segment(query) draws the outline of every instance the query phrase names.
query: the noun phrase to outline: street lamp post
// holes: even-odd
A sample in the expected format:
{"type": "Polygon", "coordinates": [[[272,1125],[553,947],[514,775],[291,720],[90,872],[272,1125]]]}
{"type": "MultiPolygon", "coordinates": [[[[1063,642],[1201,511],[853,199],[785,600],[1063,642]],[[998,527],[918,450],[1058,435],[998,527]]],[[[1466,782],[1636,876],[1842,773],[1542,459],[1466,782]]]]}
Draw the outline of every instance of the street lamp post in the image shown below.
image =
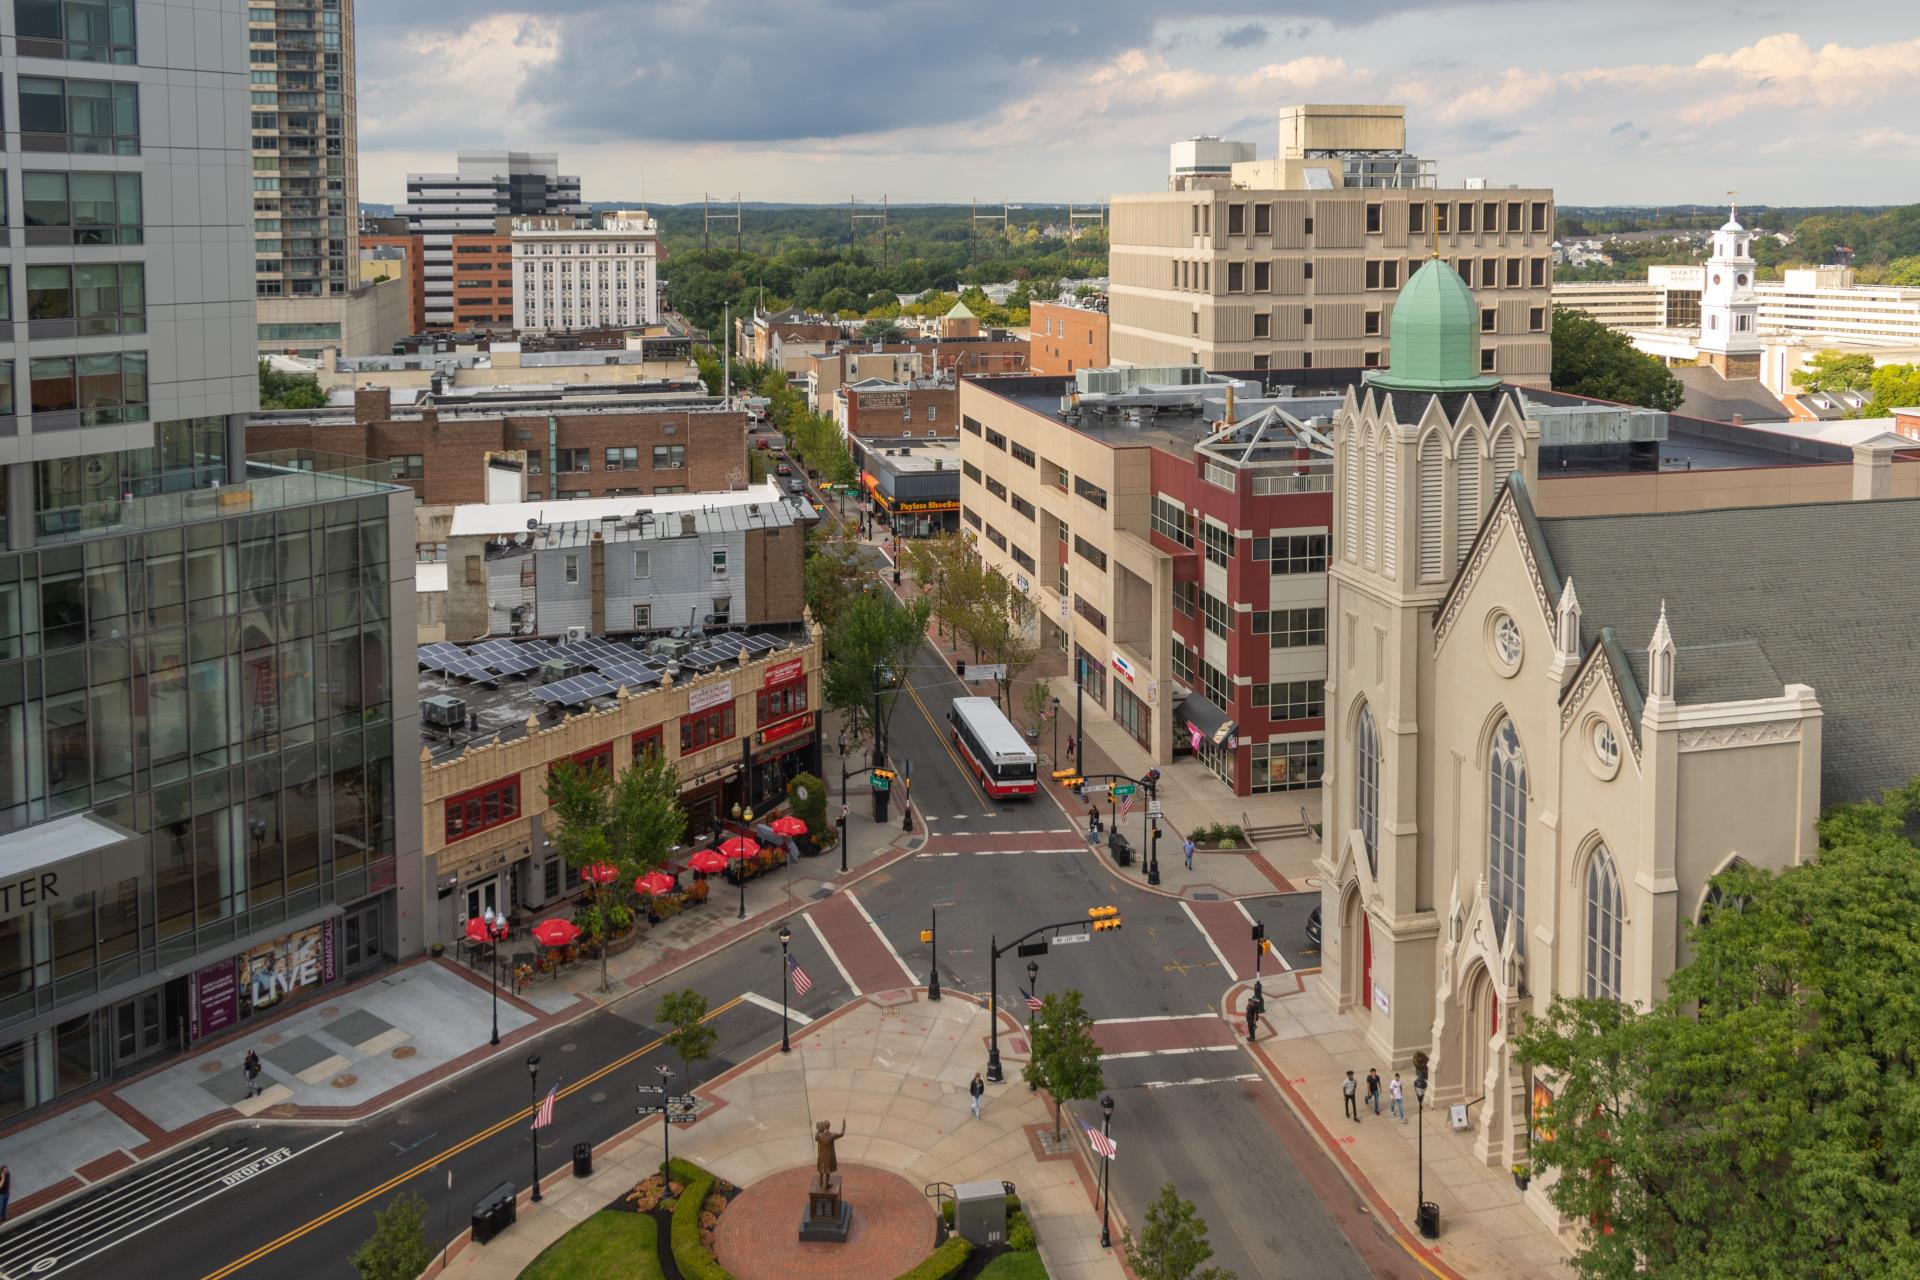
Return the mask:
{"type": "Polygon", "coordinates": [[[849,773],[847,762],[847,754],[848,744],[846,732],[843,728],[838,734],[837,743],[842,765],[842,794],[843,808],[847,801],[847,789],[849,773]]]}
{"type": "MultiPolygon", "coordinates": [[[[1037,961],[1030,960],[1027,969],[1029,980],[1029,996],[1034,999],[1038,998],[1037,982],[1038,968],[1037,961]]],[[[1029,1039],[1030,1053],[1034,1035],[1035,1013],[1030,1003],[1029,1008],[1029,1039]]],[[[1036,1080],[1029,1078],[1029,1092],[1037,1092],[1037,1085],[1036,1080]]]]}
{"type": "MultiPolygon", "coordinates": [[[[745,868],[745,858],[736,859],[735,875],[739,889],[739,903],[737,919],[746,919],[745,888],[746,879],[745,868]]],[[[749,826],[754,818],[750,807],[742,810],[742,806],[736,803],[731,810],[735,823],[744,826],[749,826]]]]}
{"type": "Polygon", "coordinates": [[[783,924],[778,934],[782,949],[782,1034],[781,1053],[790,1053],[788,1002],[789,949],[791,934],[789,927],[783,924]]]}
{"type": "Polygon", "coordinates": [[[928,1000],[935,1002],[941,1000],[941,990],[938,969],[937,928],[937,907],[930,908],[931,920],[928,936],[929,948],[929,969],[928,1000]]]}
{"type": "Polygon", "coordinates": [[[1415,1076],[1414,1087],[1416,1097],[1418,1145],[1417,1164],[1417,1210],[1416,1219],[1421,1233],[1431,1239],[1438,1236],[1438,1219],[1437,1206],[1429,1206],[1424,1197],[1424,1097],[1429,1081],[1423,1070],[1415,1076]]]}
{"type": "MultiPolygon", "coordinates": [[[[533,1177],[531,1195],[532,1201],[539,1202],[542,1198],[540,1182],[538,1156],[538,1129],[537,1125],[530,1129],[533,1177]]],[[[539,1101],[537,1087],[537,1077],[541,1058],[537,1052],[532,1052],[526,1060],[530,1083],[530,1098],[537,1120],[539,1101]]]]}
{"type": "Polygon", "coordinates": [[[999,952],[996,934],[990,936],[990,1044],[986,1078],[989,1083],[1000,1083],[1004,1081],[1004,1072],[998,1045],[997,963],[999,952]]]}
{"type": "Polygon", "coordinates": [[[1084,713],[1084,690],[1086,659],[1076,656],[1075,661],[1076,693],[1076,734],[1074,742],[1076,755],[1074,767],[1076,775],[1084,777],[1084,748],[1086,736],[1084,713]]]}
{"type": "Polygon", "coordinates": [[[492,906],[485,908],[483,916],[483,925],[490,944],[490,965],[492,1000],[492,1029],[491,1044],[497,1046],[500,1042],[498,1015],[498,945],[507,933],[507,922],[504,913],[496,913],[492,906]]]}
{"type": "Polygon", "coordinates": [[[841,807],[838,822],[841,866],[840,870],[843,875],[848,871],[848,863],[847,838],[849,809],[845,800],[844,779],[843,775],[843,803],[841,807]]]}
{"type": "Polygon", "coordinates": [[[1059,728],[1061,700],[1056,696],[1051,698],[1051,710],[1053,722],[1053,746],[1051,757],[1058,766],[1059,728]]]}
{"type": "MultiPolygon", "coordinates": [[[[1103,1156],[1103,1165],[1101,1171],[1102,1197],[1102,1215],[1101,1248],[1111,1248],[1109,1220],[1111,1158],[1103,1156]]],[[[1103,1136],[1111,1143],[1111,1122],[1114,1109],[1114,1100],[1110,1094],[1102,1097],[1101,1108],[1103,1116],[1103,1136]]]]}

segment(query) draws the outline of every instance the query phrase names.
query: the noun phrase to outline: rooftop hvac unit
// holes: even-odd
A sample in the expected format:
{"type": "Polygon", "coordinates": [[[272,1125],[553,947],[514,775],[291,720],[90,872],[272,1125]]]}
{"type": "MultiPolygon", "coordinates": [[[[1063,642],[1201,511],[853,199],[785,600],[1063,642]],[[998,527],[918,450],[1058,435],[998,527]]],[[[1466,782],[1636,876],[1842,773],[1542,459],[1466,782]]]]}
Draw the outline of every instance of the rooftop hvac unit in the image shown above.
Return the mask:
{"type": "Polygon", "coordinates": [[[577,664],[564,659],[550,659],[540,664],[541,684],[551,684],[581,674],[582,668],[577,664]]]}
{"type": "Polygon", "coordinates": [[[584,642],[588,635],[588,629],[584,626],[573,625],[565,628],[565,642],[569,644],[579,644],[584,642]]]}
{"type": "Polygon", "coordinates": [[[453,729],[465,726],[467,715],[467,704],[463,699],[450,695],[440,694],[421,699],[422,718],[429,727],[453,729]]]}

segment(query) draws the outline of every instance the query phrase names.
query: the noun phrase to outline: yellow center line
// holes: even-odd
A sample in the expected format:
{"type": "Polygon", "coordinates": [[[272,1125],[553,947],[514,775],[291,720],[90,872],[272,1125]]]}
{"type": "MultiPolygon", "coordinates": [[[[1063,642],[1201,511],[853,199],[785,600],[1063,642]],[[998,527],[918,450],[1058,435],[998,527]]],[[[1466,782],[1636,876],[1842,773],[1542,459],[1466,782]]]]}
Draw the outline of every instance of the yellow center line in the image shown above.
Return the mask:
{"type": "MultiPolygon", "coordinates": [[[[207,1275],[203,1280],[222,1280],[377,1198],[455,1157],[481,1142],[532,1115],[533,1106],[518,1110],[490,1127],[456,1144],[405,1172],[389,1179],[207,1275]]],[[[568,1097],[663,1045],[666,1038],[661,1037],[631,1052],[561,1090],[558,1097],[568,1097]]],[[[737,996],[710,1011],[701,1021],[707,1022],[743,1003],[745,996],[737,996]]]]}
{"type": "Polygon", "coordinates": [[[903,686],[933,731],[935,738],[953,761],[960,774],[986,810],[989,817],[997,816],[991,801],[979,787],[971,769],[962,761],[945,734],[941,730],[910,681],[903,680],[903,686]]]}

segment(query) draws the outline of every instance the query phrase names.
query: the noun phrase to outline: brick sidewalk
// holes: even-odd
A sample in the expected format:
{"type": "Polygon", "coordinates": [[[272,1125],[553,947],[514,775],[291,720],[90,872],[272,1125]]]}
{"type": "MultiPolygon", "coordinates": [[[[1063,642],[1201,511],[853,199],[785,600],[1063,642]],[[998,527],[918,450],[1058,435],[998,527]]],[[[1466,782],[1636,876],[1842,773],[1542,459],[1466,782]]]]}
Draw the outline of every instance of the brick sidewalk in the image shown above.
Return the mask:
{"type": "MultiPolygon", "coordinates": [[[[987,1040],[986,1011],[974,1001],[954,994],[935,1004],[907,989],[861,998],[793,1033],[791,1055],[771,1048],[696,1090],[707,1103],[698,1121],[675,1135],[674,1152],[745,1188],[813,1164],[812,1121],[817,1117],[846,1123],[836,1154],[843,1168],[865,1168],[902,1179],[911,1188],[984,1179],[1013,1181],[1036,1232],[1042,1259],[1054,1280],[1120,1280],[1126,1274],[1116,1252],[1097,1247],[1097,1220],[1090,1212],[1090,1172],[1081,1154],[1048,1155],[1036,1135],[1051,1126],[1048,1098],[1020,1087],[1011,1054],[1008,1084],[989,1086],[982,1120],[970,1118],[967,1088],[987,1040]]],[[[516,1224],[484,1246],[456,1237],[445,1274],[458,1280],[512,1280],[542,1249],[653,1171],[659,1159],[658,1122],[648,1119],[595,1151],[595,1174],[584,1180],[558,1169],[542,1180],[543,1200],[536,1207],[523,1192],[516,1224]]],[[[775,1257],[793,1254],[801,1205],[795,1202],[766,1239],[775,1257]]],[[[422,1280],[442,1274],[437,1260],[422,1280]]],[[[1122,1225],[1116,1212],[1113,1235],[1118,1240],[1122,1225]]]]}

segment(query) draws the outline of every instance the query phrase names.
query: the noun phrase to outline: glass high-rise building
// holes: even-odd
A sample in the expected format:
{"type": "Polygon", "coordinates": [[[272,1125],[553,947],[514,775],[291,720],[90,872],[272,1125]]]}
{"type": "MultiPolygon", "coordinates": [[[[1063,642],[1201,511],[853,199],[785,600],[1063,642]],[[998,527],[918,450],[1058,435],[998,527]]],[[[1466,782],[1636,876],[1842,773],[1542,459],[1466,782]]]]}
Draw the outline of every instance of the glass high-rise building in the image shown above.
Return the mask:
{"type": "Polygon", "coordinates": [[[0,6],[0,36],[10,37],[0,99],[9,137],[0,161],[8,214],[0,233],[0,714],[0,1119],[43,1105],[421,945],[402,931],[395,889],[419,890],[418,783],[409,492],[385,482],[386,466],[314,455],[245,456],[246,419],[256,405],[253,193],[246,117],[248,8],[243,0],[13,0],[0,6]]]}
{"type": "Polygon", "coordinates": [[[252,149],[256,290],[264,298],[336,298],[359,289],[353,0],[254,0],[245,8],[252,149]]]}

